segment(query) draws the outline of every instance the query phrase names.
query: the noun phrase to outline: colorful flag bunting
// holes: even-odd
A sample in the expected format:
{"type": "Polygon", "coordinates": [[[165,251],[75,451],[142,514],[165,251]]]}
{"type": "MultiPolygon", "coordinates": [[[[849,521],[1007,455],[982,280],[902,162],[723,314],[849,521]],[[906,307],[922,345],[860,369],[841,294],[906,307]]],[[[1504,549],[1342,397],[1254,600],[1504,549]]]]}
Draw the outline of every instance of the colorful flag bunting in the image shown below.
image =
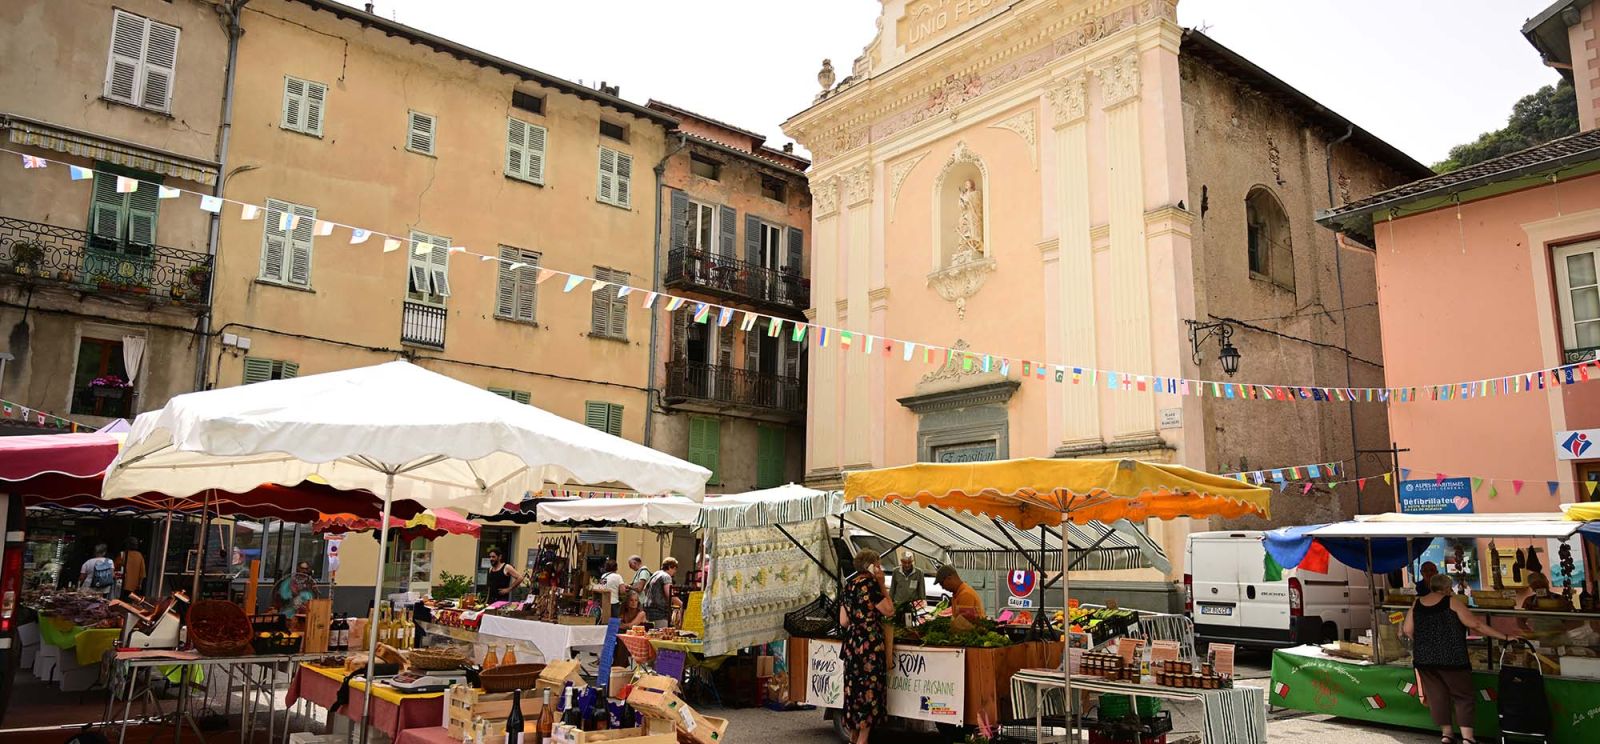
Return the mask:
{"type": "Polygon", "coordinates": [[[908,362],[912,361],[916,344],[913,342],[905,342],[902,352],[902,357],[903,361],[908,362]]]}
{"type": "MultiPolygon", "coordinates": [[[[317,236],[326,236],[331,235],[334,229],[334,223],[323,220],[316,220],[313,230],[313,234],[317,236]]],[[[484,258],[493,258],[487,256],[484,258]]]]}
{"type": "Polygon", "coordinates": [[[795,343],[803,342],[808,328],[808,324],[797,322],[793,322],[793,327],[791,341],[795,343]]]}
{"type": "Polygon", "coordinates": [[[93,178],[93,171],[89,169],[73,165],[69,165],[69,174],[72,181],[85,180],[93,178]]]}
{"type": "Polygon", "coordinates": [[[158,185],[157,190],[158,194],[158,198],[163,200],[177,198],[183,193],[180,189],[162,185],[158,185]]]}
{"type": "Polygon", "coordinates": [[[651,291],[647,293],[643,305],[644,308],[649,309],[653,309],[654,303],[660,295],[658,292],[651,291]]]}
{"type": "Polygon", "coordinates": [[[132,193],[137,191],[140,182],[136,179],[123,176],[116,176],[116,182],[115,189],[117,193],[132,193]]]}
{"type": "Polygon", "coordinates": [[[609,286],[611,286],[609,282],[604,281],[597,279],[593,279],[590,291],[593,293],[597,293],[609,286]]]}
{"type": "Polygon", "coordinates": [[[202,195],[200,199],[200,209],[209,213],[215,214],[219,214],[222,208],[223,200],[219,197],[208,195],[202,195]]]}
{"type": "Polygon", "coordinates": [[[28,155],[22,155],[21,157],[24,169],[37,169],[47,167],[47,160],[41,157],[28,155]]]}
{"type": "Polygon", "coordinates": [[[569,293],[579,286],[583,281],[585,277],[577,275],[568,275],[563,288],[563,293],[569,293]]]}
{"type": "Polygon", "coordinates": [[[693,322],[701,324],[706,324],[709,318],[710,310],[709,304],[705,303],[697,303],[693,315],[693,322]]]}
{"type": "Polygon", "coordinates": [[[383,245],[383,252],[388,253],[396,251],[401,247],[401,241],[394,238],[385,238],[383,245]]]}
{"type": "Polygon", "coordinates": [[[244,221],[251,221],[255,219],[259,216],[261,210],[259,206],[244,203],[241,207],[240,219],[244,221]]]}

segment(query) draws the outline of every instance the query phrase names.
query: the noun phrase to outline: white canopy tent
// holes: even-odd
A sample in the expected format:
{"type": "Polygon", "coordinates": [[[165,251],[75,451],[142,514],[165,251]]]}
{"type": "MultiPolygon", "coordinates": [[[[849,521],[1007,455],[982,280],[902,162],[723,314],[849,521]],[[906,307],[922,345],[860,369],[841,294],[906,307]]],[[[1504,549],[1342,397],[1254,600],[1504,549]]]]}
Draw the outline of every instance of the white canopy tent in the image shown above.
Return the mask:
{"type": "Polygon", "coordinates": [[[1442,515],[1387,513],[1374,515],[1361,515],[1350,521],[1334,523],[1310,530],[1306,534],[1319,538],[1397,538],[1430,539],[1440,537],[1484,538],[1513,537],[1568,539],[1584,524],[1567,519],[1560,513],[1453,514],[1442,515]]]}
{"type": "MultiPolygon", "coordinates": [[[[394,498],[410,499],[424,506],[492,513],[547,484],[617,482],[644,493],[678,493],[698,502],[710,473],[705,468],[402,361],[379,365],[176,396],[162,409],[140,415],[104,479],[103,496],[111,500],[156,491],[184,497],[210,488],[244,492],[264,484],[296,485],[311,478],[342,490],[360,489],[384,495],[380,524],[387,524],[394,498]]],[[[387,549],[388,529],[380,531],[379,562],[387,549]]],[[[375,582],[374,602],[382,602],[381,582],[375,582]]],[[[369,642],[376,647],[376,627],[369,642]]]]}
{"type": "Polygon", "coordinates": [[[537,505],[537,522],[546,525],[615,525],[645,527],[690,527],[695,525],[701,512],[701,505],[692,500],[682,497],[671,496],[648,498],[588,498],[546,501],[537,505]]]}

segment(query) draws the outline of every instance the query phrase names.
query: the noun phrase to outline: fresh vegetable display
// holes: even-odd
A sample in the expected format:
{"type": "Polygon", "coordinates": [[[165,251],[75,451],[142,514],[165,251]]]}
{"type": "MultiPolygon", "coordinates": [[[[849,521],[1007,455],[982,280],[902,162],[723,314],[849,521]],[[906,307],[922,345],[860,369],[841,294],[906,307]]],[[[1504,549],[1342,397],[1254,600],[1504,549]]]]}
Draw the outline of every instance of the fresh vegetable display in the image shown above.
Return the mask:
{"type": "MultiPolygon", "coordinates": [[[[1137,613],[1129,610],[1106,608],[1077,607],[1071,609],[1071,632],[1089,634],[1096,645],[1103,643],[1111,638],[1125,634],[1138,618],[1137,613]]],[[[1061,623],[1064,616],[1058,610],[1054,620],[1058,627],[1061,623]]]]}
{"type": "Polygon", "coordinates": [[[895,631],[897,640],[903,637],[909,640],[919,637],[923,645],[946,647],[997,648],[1011,645],[1010,639],[1001,633],[996,632],[996,624],[988,619],[964,620],[959,629],[951,617],[938,617],[902,634],[900,630],[895,631]]]}

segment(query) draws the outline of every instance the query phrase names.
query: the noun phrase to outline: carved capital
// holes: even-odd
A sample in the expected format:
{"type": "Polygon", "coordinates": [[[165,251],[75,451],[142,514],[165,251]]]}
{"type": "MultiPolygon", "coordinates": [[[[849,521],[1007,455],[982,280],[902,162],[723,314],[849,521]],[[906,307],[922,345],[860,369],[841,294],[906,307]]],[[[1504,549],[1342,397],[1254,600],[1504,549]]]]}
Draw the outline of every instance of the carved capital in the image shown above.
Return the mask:
{"type": "Polygon", "coordinates": [[[1047,93],[1054,119],[1054,127],[1059,129],[1082,120],[1087,114],[1087,105],[1086,78],[1081,72],[1055,82],[1047,93]]]}
{"type": "Polygon", "coordinates": [[[871,310],[875,312],[887,309],[891,290],[887,287],[881,287],[869,290],[868,297],[871,310]]]}
{"type": "Polygon", "coordinates": [[[812,197],[812,207],[814,216],[818,219],[826,218],[837,212],[838,206],[838,199],[837,180],[830,177],[812,181],[810,185],[812,197]]]}
{"type": "Polygon", "coordinates": [[[929,287],[933,288],[944,300],[956,303],[958,319],[964,320],[967,299],[975,295],[986,282],[988,276],[995,271],[996,263],[993,258],[979,258],[971,257],[929,274],[927,278],[929,287]]]}
{"type": "Polygon", "coordinates": [[[902,184],[916,166],[929,152],[924,151],[905,158],[892,164],[889,168],[888,174],[889,178],[890,198],[888,206],[889,218],[893,219],[894,210],[902,184]]]}
{"type": "Polygon", "coordinates": [[[844,176],[846,191],[846,205],[853,207],[859,204],[870,200],[872,195],[871,182],[871,164],[863,164],[846,172],[844,176]]]}
{"type": "Polygon", "coordinates": [[[1139,55],[1137,49],[1129,49],[1114,56],[1094,69],[1101,88],[1102,105],[1107,109],[1138,97],[1140,84],[1139,55]]]}
{"type": "Polygon", "coordinates": [[[1035,111],[1031,106],[1011,116],[991,124],[990,128],[1001,129],[1011,131],[1023,138],[1027,145],[1030,159],[1037,168],[1037,131],[1035,111]]]}

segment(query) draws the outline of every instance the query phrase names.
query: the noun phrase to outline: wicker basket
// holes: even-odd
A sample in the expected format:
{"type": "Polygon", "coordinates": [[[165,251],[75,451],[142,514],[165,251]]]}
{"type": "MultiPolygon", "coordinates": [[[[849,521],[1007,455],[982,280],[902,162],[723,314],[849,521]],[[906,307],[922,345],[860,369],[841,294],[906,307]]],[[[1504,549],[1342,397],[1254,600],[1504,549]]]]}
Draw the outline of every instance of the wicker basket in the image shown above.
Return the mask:
{"type": "Polygon", "coordinates": [[[418,671],[443,671],[457,669],[470,662],[467,656],[457,651],[449,649],[415,649],[406,653],[407,665],[418,671]]]}
{"type": "Polygon", "coordinates": [[[222,600],[200,600],[193,603],[188,610],[186,622],[189,638],[197,651],[206,656],[221,657],[247,655],[252,649],[253,630],[248,617],[240,606],[222,600]]]}
{"type": "Polygon", "coordinates": [[[480,682],[483,689],[491,693],[533,689],[541,672],[545,669],[545,664],[513,664],[506,666],[500,666],[480,673],[480,682]]]}

